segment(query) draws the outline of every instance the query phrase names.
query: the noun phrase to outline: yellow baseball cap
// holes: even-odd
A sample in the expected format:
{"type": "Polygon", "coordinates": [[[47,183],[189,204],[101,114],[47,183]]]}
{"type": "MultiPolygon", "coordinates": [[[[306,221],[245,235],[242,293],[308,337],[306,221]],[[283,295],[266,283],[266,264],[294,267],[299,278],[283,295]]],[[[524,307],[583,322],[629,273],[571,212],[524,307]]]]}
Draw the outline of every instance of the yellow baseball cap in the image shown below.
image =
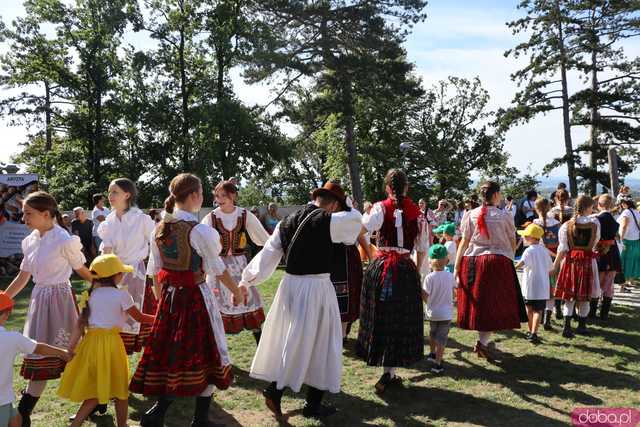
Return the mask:
{"type": "Polygon", "coordinates": [[[90,266],[90,269],[94,276],[99,279],[113,276],[119,273],[130,273],[134,270],[132,266],[123,264],[119,258],[114,254],[107,254],[98,256],[94,259],[90,266]]]}
{"type": "Polygon", "coordinates": [[[523,230],[518,230],[517,232],[520,236],[527,237],[531,237],[540,240],[544,235],[544,229],[538,225],[533,223],[531,223],[523,230]]]}

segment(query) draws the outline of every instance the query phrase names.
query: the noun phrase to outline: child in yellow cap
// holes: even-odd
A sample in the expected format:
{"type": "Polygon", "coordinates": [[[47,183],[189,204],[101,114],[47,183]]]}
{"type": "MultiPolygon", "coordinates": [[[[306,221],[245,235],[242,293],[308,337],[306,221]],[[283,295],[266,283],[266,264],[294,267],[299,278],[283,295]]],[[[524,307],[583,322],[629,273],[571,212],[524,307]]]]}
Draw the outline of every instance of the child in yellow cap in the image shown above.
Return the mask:
{"type": "Polygon", "coordinates": [[[99,404],[104,405],[114,398],[118,427],[127,426],[128,408],[128,361],[124,345],[119,333],[126,323],[128,315],[137,321],[143,323],[152,323],[155,317],[141,313],[128,292],[117,288],[124,275],[133,271],[133,267],[122,263],[115,254],[107,254],[95,258],[91,264],[90,269],[94,279],[89,290],[83,293],[78,304],[81,313],[77,328],[72,335],[69,350],[76,354],[64,371],[58,392],[59,396],[82,404],[72,421],[71,427],[80,426],[99,404]],[[80,344],[76,346],[81,337],[80,344]]]}
{"type": "Polygon", "coordinates": [[[540,242],[544,235],[544,229],[538,225],[531,223],[523,230],[519,230],[517,233],[523,237],[526,248],[522,255],[521,260],[516,264],[516,268],[520,268],[524,266],[524,273],[521,287],[527,311],[528,321],[528,332],[526,336],[528,340],[534,344],[539,344],[540,340],[537,333],[541,318],[541,314],[544,312],[550,293],[550,284],[549,275],[553,268],[553,263],[545,246],[540,242]]]}

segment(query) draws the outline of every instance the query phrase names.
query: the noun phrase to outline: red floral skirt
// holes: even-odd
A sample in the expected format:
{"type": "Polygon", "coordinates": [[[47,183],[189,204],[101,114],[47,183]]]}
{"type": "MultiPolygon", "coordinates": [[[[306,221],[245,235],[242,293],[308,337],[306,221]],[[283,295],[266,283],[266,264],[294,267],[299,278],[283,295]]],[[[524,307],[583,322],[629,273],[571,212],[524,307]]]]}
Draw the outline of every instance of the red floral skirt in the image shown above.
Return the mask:
{"type": "Polygon", "coordinates": [[[165,284],[150,338],[130,384],[130,391],[148,396],[166,395],[179,397],[198,396],[210,383],[221,389],[227,389],[232,381],[231,365],[223,365],[212,327],[209,314],[199,285],[177,287],[165,284]]]}
{"type": "Polygon", "coordinates": [[[597,256],[592,251],[577,250],[573,249],[567,254],[560,269],[556,286],[555,297],[564,300],[589,301],[591,296],[591,290],[594,279],[592,260],[597,256]]]}
{"type": "Polygon", "coordinates": [[[490,254],[478,256],[463,256],[459,275],[461,284],[457,291],[458,303],[458,326],[463,329],[483,331],[493,331],[519,328],[521,322],[527,321],[526,309],[513,263],[509,258],[501,255],[490,254]]]}

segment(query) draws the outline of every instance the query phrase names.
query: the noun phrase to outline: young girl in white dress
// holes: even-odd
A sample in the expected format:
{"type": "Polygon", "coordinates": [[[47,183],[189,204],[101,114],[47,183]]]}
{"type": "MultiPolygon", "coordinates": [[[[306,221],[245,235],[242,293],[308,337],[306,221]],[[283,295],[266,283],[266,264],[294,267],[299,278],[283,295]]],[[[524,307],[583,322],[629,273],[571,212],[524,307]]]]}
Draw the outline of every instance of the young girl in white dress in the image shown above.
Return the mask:
{"type": "MultiPolygon", "coordinates": [[[[24,256],[19,273],[6,290],[7,294],[13,299],[24,288],[32,277],[34,284],[23,334],[36,341],[59,347],[67,348],[70,338],[78,319],[78,313],[73,293],[69,279],[74,269],[84,280],[91,281],[92,277],[85,265],[85,259],[79,237],[71,235],[60,226],[61,218],[57,203],[53,197],[47,193],[39,191],[31,194],[25,199],[23,207],[25,224],[33,231],[21,242],[24,256]]],[[[66,364],[60,359],[32,354],[25,357],[21,370],[21,375],[30,382],[17,407],[23,419],[23,426],[30,426],[30,415],[46,386],[47,380],[59,378],[66,364]]]]}
{"type": "MultiPolygon", "coordinates": [[[[151,234],[155,227],[155,222],[145,213],[136,206],[137,189],[134,183],[126,178],[119,178],[112,181],[108,190],[108,197],[112,210],[98,228],[98,234],[102,242],[100,251],[104,254],[115,253],[125,264],[134,266],[134,272],[126,273],[119,287],[127,290],[132,297],[137,308],[142,309],[144,299],[146,280],[146,274],[145,259],[149,256],[150,238],[151,234]]],[[[139,338],[140,324],[129,316],[125,326],[120,332],[128,355],[140,351],[142,346],[139,338]]]]}
{"type": "MultiPolygon", "coordinates": [[[[241,278],[243,269],[247,266],[247,260],[248,238],[258,246],[263,247],[270,237],[257,217],[247,209],[235,205],[238,194],[237,186],[230,181],[222,181],[214,188],[214,195],[218,207],[203,219],[202,223],[211,226],[219,233],[222,245],[222,250],[220,255],[233,279],[239,282],[241,278]]],[[[245,304],[233,305],[230,291],[214,277],[209,276],[207,281],[216,297],[223,321],[226,333],[236,334],[246,329],[253,332],[257,344],[260,340],[262,323],[266,320],[261,295],[256,287],[249,288],[249,295],[245,304]]]]}

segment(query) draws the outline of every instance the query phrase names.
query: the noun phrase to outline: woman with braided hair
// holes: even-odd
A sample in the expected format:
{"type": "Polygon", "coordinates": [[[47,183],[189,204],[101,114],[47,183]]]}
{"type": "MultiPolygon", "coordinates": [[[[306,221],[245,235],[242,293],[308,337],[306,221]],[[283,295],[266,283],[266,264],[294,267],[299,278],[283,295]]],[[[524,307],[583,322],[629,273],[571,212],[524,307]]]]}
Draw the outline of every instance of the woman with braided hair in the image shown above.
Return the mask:
{"type": "Polygon", "coordinates": [[[369,232],[378,231],[378,248],[377,257],[371,261],[365,272],[361,298],[360,328],[357,345],[357,354],[365,359],[369,366],[384,366],[384,373],[375,386],[377,393],[383,393],[388,386],[401,384],[401,379],[395,375],[395,367],[407,367],[423,358],[423,313],[419,275],[419,269],[409,256],[414,247],[418,254],[418,266],[423,261],[425,251],[428,247],[428,233],[419,220],[420,211],[410,198],[406,197],[408,186],[407,178],[404,172],[398,169],[391,169],[386,176],[384,182],[387,199],[374,205],[369,216],[363,217],[363,224],[369,232]]]}
{"type": "Polygon", "coordinates": [[[593,210],[594,202],[590,197],[582,195],[577,198],[574,216],[561,227],[559,233],[559,245],[554,266],[555,271],[559,271],[555,293],[555,298],[564,301],[563,309],[564,319],[563,337],[571,339],[574,335],[571,325],[572,315],[575,306],[578,316],[579,324],[575,332],[584,335],[588,335],[587,324],[587,318],[590,308],[590,298],[600,298],[600,289],[596,252],[600,238],[601,228],[597,218],[591,216],[593,210]]]}
{"type": "Polygon", "coordinates": [[[463,329],[479,331],[479,338],[474,349],[479,357],[490,359],[491,355],[487,345],[493,331],[519,328],[521,322],[527,322],[526,310],[513,263],[516,244],[515,238],[516,230],[511,214],[499,208],[502,197],[499,184],[491,180],[481,185],[482,205],[466,213],[461,224],[462,239],[458,249],[454,273],[458,282],[458,326],[463,329]]]}

